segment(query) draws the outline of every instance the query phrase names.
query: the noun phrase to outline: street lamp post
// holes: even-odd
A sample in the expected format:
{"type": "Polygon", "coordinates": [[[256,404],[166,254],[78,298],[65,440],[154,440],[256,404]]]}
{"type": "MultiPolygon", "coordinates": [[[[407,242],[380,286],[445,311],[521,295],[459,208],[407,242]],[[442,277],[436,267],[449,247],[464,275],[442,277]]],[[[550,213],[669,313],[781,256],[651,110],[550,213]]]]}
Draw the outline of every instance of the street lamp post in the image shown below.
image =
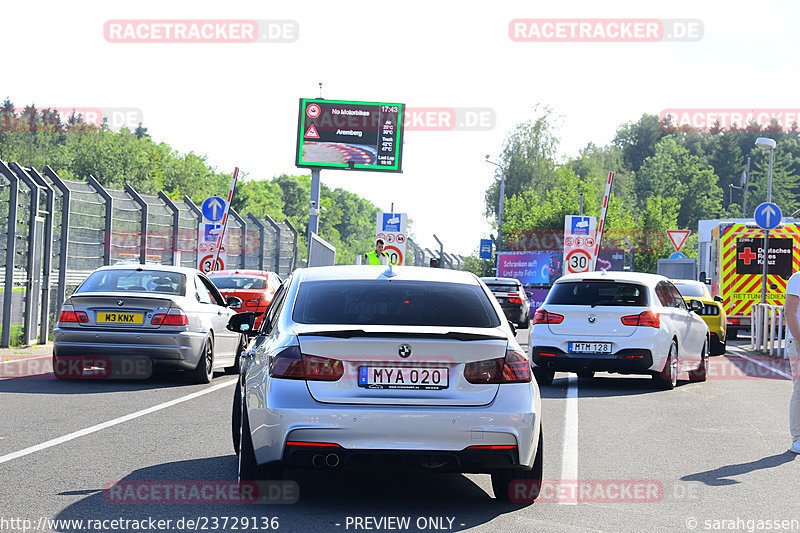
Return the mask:
{"type": "MultiPolygon", "coordinates": [[[[768,182],[767,195],[767,202],[771,202],[772,177],[774,150],[776,146],[776,141],[772,139],[764,137],[759,137],[754,144],[759,148],[765,150],[769,150],[768,182]]],[[[762,274],[762,280],[761,303],[766,304],[767,287],[768,261],[769,230],[764,230],[764,240],[762,274]]]]}
{"type": "Polygon", "coordinates": [[[486,153],[485,159],[487,163],[497,166],[501,172],[500,199],[499,200],[498,225],[498,241],[500,240],[502,224],[502,220],[504,205],[504,190],[505,178],[504,171],[503,167],[499,163],[489,160],[490,155],[486,153]]]}

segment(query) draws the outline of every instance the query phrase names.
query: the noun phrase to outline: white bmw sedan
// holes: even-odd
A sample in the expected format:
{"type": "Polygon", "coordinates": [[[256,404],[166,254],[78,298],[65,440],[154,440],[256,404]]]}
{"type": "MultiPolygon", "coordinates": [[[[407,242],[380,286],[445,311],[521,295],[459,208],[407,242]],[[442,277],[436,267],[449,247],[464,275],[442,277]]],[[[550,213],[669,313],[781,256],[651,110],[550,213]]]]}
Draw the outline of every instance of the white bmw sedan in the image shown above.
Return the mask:
{"type": "MultiPolygon", "coordinates": [[[[491,474],[495,498],[520,500],[518,491],[535,498],[542,475],[541,401],[526,352],[520,347],[491,291],[472,273],[439,269],[377,266],[320,267],[296,270],[279,288],[256,337],[242,360],[242,375],[233,403],[233,441],[239,456],[240,480],[281,479],[285,468],[417,468],[430,471],[491,474]]],[[[252,326],[253,313],[242,313],[232,318],[228,328],[246,334],[252,326]]]]}
{"type": "Polygon", "coordinates": [[[535,364],[534,373],[539,383],[551,384],[556,371],[576,372],[579,377],[591,377],[598,371],[626,374],[650,374],[665,389],[675,388],[679,373],[687,372],[690,381],[705,381],[709,354],[709,330],[704,320],[696,313],[704,307],[698,300],[691,300],[689,308],[678,290],[666,277],[651,274],[624,272],[594,272],[562,276],[552,287],[542,306],[535,312],[529,336],[531,358],[535,364]]]}

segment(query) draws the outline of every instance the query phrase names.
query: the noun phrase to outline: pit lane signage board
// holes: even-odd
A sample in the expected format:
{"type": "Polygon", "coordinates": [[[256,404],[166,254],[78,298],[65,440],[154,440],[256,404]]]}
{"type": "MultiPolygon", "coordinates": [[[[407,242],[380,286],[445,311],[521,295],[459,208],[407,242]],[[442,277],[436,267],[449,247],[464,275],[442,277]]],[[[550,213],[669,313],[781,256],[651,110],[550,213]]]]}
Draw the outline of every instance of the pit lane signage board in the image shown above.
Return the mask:
{"type": "Polygon", "coordinates": [[[402,162],[403,129],[405,104],[315,99],[300,99],[295,162],[297,167],[344,169],[392,172],[401,172],[402,162]]]}
{"type": "Polygon", "coordinates": [[[389,255],[389,262],[394,265],[403,265],[406,253],[407,225],[407,214],[403,213],[387,213],[379,212],[377,215],[375,241],[379,238],[384,240],[385,245],[384,252],[389,255]]]}
{"type": "Polygon", "coordinates": [[[595,216],[585,216],[565,215],[564,246],[563,257],[564,273],[571,273],[588,272],[593,262],[593,256],[595,248],[596,230],[597,221],[595,216]]]}
{"type": "Polygon", "coordinates": [[[227,232],[223,237],[219,250],[216,267],[212,268],[214,264],[214,258],[217,253],[218,238],[222,227],[220,223],[214,223],[205,220],[199,224],[198,233],[197,262],[197,268],[205,273],[224,269],[227,262],[227,232]]]}

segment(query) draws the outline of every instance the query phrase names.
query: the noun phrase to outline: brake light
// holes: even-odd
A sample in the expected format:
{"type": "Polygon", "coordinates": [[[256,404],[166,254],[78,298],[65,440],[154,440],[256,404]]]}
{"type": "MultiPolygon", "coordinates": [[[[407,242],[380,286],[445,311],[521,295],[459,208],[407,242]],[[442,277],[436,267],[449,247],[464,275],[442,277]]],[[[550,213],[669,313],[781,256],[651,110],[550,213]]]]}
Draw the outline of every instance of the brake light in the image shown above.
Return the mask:
{"type": "Polygon", "coordinates": [[[561,315],[549,312],[542,308],[538,308],[535,312],[532,323],[533,325],[540,324],[557,324],[562,322],[564,317],[561,315]]]}
{"type": "Polygon", "coordinates": [[[529,359],[523,353],[515,350],[507,349],[505,358],[492,359],[474,362],[465,364],[464,376],[469,383],[478,384],[518,383],[531,381],[531,372],[529,359]]]}
{"type": "Polygon", "coordinates": [[[287,441],[285,445],[292,446],[296,446],[319,447],[332,447],[341,448],[341,445],[334,443],[317,442],[297,441],[287,441]]]}
{"type": "Polygon", "coordinates": [[[59,318],[59,322],[76,323],[88,323],[88,316],[86,312],[80,311],[75,311],[71,305],[64,305],[60,314],[59,318]]]}
{"type": "Polygon", "coordinates": [[[740,325],[740,319],[738,318],[730,318],[729,316],[728,321],[728,323],[732,325],[740,325]]]}
{"type": "Polygon", "coordinates": [[[335,381],[341,378],[344,372],[344,367],[342,361],[323,357],[306,355],[301,353],[299,347],[295,346],[286,348],[273,357],[270,362],[270,376],[276,378],[309,380],[314,381],[335,381]]]}
{"type": "Polygon", "coordinates": [[[624,325],[633,326],[642,326],[658,328],[660,327],[660,319],[659,314],[650,310],[646,310],[636,315],[630,315],[622,317],[621,321],[624,325]]]}
{"type": "Polygon", "coordinates": [[[167,314],[155,314],[151,320],[151,325],[174,326],[184,326],[188,325],[188,316],[180,309],[170,309],[167,314]]]}
{"type": "Polygon", "coordinates": [[[465,450],[510,450],[515,449],[518,447],[515,445],[474,445],[466,447],[465,450]]]}
{"type": "Polygon", "coordinates": [[[508,297],[508,302],[514,304],[522,304],[522,299],[520,298],[514,297],[510,297],[509,299],[508,297]]]}

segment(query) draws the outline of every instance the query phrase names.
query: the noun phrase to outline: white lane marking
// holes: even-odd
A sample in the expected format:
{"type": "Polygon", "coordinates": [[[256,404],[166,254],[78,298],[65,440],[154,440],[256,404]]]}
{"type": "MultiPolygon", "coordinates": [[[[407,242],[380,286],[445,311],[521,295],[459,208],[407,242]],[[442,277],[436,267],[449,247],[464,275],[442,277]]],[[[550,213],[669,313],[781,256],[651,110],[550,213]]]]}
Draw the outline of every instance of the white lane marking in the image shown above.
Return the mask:
{"type": "Polygon", "coordinates": [[[757,360],[751,358],[744,355],[740,355],[742,358],[752,362],[777,374],[787,379],[791,380],[792,376],[780,370],[769,365],[767,365],[757,360]]]}
{"type": "Polygon", "coordinates": [[[0,364],[18,363],[32,360],[45,359],[51,358],[51,355],[41,355],[37,356],[11,356],[17,358],[10,359],[6,359],[0,360],[0,364]]]}
{"type": "Polygon", "coordinates": [[[182,397],[105,422],[38,444],[6,455],[0,456],[0,464],[64,443],[69,441],[140,417],[199,397],[236,383],[239,380],[235,378],[230,380],[182,397]]]}
{"type": "MultiPolygon", "coordinates": [[[[568,483],[575,483],[578,478],[578,379],[576,374],[570,374],[568,378],[568,387],[565,402],[565,413],[562,460],[561,481],[568,483]]],[[[558,504],[573,505],[577,505],[577,494],[573,497],[559,498],[558,504]]]]}

